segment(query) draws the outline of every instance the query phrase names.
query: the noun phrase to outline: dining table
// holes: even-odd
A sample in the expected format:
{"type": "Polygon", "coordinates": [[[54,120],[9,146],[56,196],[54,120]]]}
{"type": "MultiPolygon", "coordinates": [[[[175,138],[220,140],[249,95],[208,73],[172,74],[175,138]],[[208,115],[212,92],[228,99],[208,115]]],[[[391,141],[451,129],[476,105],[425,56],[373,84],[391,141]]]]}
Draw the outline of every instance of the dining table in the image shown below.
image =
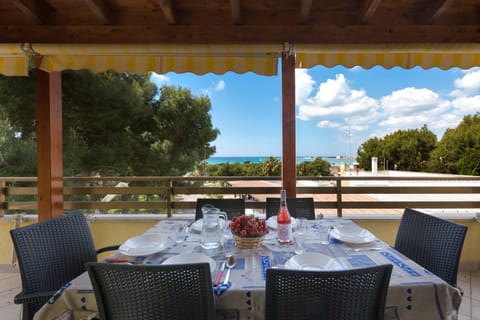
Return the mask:
{"type": "MultiPolygon", "coordinates": [[[[148,248],[144,251],[130,252],[125,246],[105,259],[104,263],[125,263],[143,265],[156,265],[166,263],[179,263],[210,262],[213,281],[228,261],[230,256],[234,256],[235,264],[231,271],[229,282],[214,287],[215,303],[218,319],[265,319],[265,288],[266,270],[270,268],[280,268],[314,270],[342,270],[386,264],[392,264],[393,268],[386,300],[385,319],[415,320],[420,319],[456,319],[462,296],[460,291],[376,237],[372,231],[363,229],[353,221],[348,219],[332,219],[310,220],[293,219],[293,229],[294,241],[288,244],[281,244],[277,241],[276,222],[270,218],[267,222],[270,231],[258,248],[244,249],[236,247],[227,223],[221,244],[218,248],[204,249],[200,244],[201,227],[198,220],[191,225],[182,220],[165,219],[159,222],[144,233],[144,237],[163,239],[154,250],[148,248]],[[178,235],[183,226],[185,233],[178,235]],[[297,231],[304,229],[301,234],[297,231]]],[[[85,319],[95,319],[98,315],[94,292],[87,271],[59,289],[35,315],[34,320],[85,319]]]]}

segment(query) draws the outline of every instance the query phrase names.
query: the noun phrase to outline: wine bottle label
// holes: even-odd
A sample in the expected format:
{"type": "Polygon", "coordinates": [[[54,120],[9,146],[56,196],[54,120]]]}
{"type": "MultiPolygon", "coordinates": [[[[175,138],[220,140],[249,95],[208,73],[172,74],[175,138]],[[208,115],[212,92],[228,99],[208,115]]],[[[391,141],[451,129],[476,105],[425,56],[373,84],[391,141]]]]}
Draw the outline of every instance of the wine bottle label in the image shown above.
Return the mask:
{"type": "Polygon", "coordinates": [[[292,237],[292,230],[291,223],[287,223],[289,224],[277,224],[277,229],[278,241],[282,243],[287,243],[291,241],[292,237]]]}

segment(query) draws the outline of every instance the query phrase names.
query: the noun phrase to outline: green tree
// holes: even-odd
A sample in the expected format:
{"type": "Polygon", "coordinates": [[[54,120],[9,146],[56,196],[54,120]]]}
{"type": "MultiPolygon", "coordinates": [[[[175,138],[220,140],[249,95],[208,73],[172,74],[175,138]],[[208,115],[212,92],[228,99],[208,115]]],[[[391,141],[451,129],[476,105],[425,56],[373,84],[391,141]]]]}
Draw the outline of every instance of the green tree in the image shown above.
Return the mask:
{"type": "Polygon", "coordinates": [[[29,77],[18,77],[4,76],[0,74],[0,117],[7,122],[12,132],[16,132],[20,139],[28,139],[36,136],[35,117],[35,74],[31,73],[29,77]]]}
{"type": "Polygon", "coordinates": [[[267,158],[262,167],[262,175],[267,176],[280,176],[282,171],[282,165],[280,161],[276,158],[272,156],[268,158],[267,158]]]}
{"type": "MultiPolygon", "coordinates": [[[[194,169],[196,163],[206,159],[215,152],[215,147],[209,144],[216,139],[219,131],[213,128],[209,112],[211,107],[209,98],[205,96],[194,97],[188,89],[169,87],[162,87],[159,91],[150,80],[150,74],[139,75],[111,72],[95,73],[85,70],[79,71],[66,71],[62,72],[63,108],[64,175],[182,175],[194,169]]],[[[27,78],[0,76],[0,113],[17,136],[17,140],[35,139],[35,113],[34,74],[27,78]]]]}
{"type": "Polygon", "coordinates": [[[181,175],[193,169],[198,162],[205,160],[215,152],[215,147],[210,144],[220,132],[213,128],[209,112],[211,108],[210,100],[206,97],[193,97],[190,90],[177,87],[164,86],[160,90],[159,100],[154,102],[152,112],[149,117],[139,124],[140,128],[135,128],[131,130],[135,143],[133,148],[140,148],[136,154],[140,156],[130,164],[134,172],[141,174],[181,175]]]}
{"type": "Polygon", "coordinates": [[[387,169],[393,169],[395,165],[399,170],[412,171],[422,171],[426,170],[428,161],[430,157],[430,152],[436,147],[437,139],[434,133],[429,130],[425,124],[421,129],[417,129],[399,130],[384,137],[384,142],[385,158],[388,159],[388,165],[387,169]]]}
{"type": "Polygon", "coordinates": [[[7,176],[34,176],[37,174],[36,169],[36,141],[32,138],[26,138],[22,139],[9,125],[7,120],[4,118],[0,120],[0,174],[7,176]]]}
{"type": "Polygon", "coordinates": [[[383,144],[383,140],[377,137],[374,137],[369,139],[362,144],[360,146],[357,152],[357,159],[359,166],[367,170],[371,170],[371,157],[384,158],[385,156],[385,152],[383,144]]]}
{"type": "Polygon", "coordinates": [[[425,124],[421,129],[417,129],[399,130],[387,135],[382,139],[375,137],[368,140],[361,145],[358,151],[358,156],[357,160],[361,167],[371,170],[371,158],[376,157],[381,161],[385,161],[384,164],[385,169],[390,170],[396,168],[400,170],[413,171],[422,171],[427,169],[427,165],[430,158],[430,152],[436,147],[437,139],[434,133],[429,130],[425,124]]]}
{"type": "Polygon", "coordinates": [[[330,174],[330,163],[324,160],[320,157],[316,157],[313,161],[305,161],[297,165],[297,175],[300,176],[325,176],[330,174]]]}
{"type": "Polygon", "coordinates": [[[429,170],[435,172],[471,175],[480,175],[480,112],[473,115],[466,115],[456,128],[452,129],[447,129],[439,143],[436,149],[431,152],[431,159],[429,163],[429,170]]]}

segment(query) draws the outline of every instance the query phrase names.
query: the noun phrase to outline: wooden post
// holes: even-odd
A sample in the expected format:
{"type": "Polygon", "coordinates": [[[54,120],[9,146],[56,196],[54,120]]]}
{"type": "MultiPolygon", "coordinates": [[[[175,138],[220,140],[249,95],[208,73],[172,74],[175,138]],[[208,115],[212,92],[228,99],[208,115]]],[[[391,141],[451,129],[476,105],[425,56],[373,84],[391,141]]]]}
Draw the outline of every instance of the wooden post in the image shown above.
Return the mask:
{"type": "Polygon", "coordinates": [[[49,73],[38,69],[41,57],[37,59],[36,80],[36,90],[37,108],[36,112],[37,130],[37,174],[38,178],[37,182],[38,194],[38,220],[43,221],[58,216],[63,215],[64,211],[63,186],[62,126],[62,105],[61,72],[55,72],[49,73]]]}
{"type": "Polygon", "coordinates": [[[0,181],[0,217],[3,217],[5,213],[5,193],[6,182],[4,181],[0,181]]]}
{"type": "Polygon", "coordinates": [[[170,218],[172,217],[173,201],[174,196],[173,193],[173,181],[172,179],[168,179],[167,184],[168,188],[167,201],[167,217],[170,218]]]}
{"type": "Polygon", "coordinates": [[[336,180],[336,185],[337,203],[337,217],[342,218],[343,214],[343,210],[342,189],[342,181],[340,177],[339,176],[336,180]]]}
{"type": "Polygon", "coordinates": [[[287,197],[292,198],[296,197],[296,129],[295,106],[295,55],[292,44],[285,46],[282,55],[282,186],[286,191],[287,197]]]}

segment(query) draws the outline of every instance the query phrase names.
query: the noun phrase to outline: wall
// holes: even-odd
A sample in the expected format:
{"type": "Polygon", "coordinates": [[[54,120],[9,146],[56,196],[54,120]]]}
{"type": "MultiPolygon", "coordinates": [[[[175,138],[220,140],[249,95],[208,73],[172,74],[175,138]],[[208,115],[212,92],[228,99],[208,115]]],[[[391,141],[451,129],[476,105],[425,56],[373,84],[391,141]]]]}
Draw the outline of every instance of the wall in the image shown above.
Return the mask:
{"type": "MultiPolygon", "coordinates": [[[[120,244],[130,237],[141,234],[156,223],[161,217],[153,215],[123,215],[119,216],[107,215],[94,219],[91,223],[92,234],[97,248],[114,244],[120,244]]],[[[480,250],[477,249],[480,242],[480,223],[476,220],[471,218],[469,219],[454,220],[454,221],[468,226],[468,230],[463,249],[461,258],[460,271],[476,271],[480,270],[480,250]]],[[[379,219],[372,217],[367,218],[355,219],[358,224],[374,233],[380,239],[393,246],[399,223],[399,218],[379,219]]],[[[12,217],[7,216],[0,219],[0,270],[9,268],[12,256],[12,246],[9,231],[14,225],[12,217]]],[[[28,220],[21,223],[24,225],[35,222],[34,216],[28,216],[28,220]]]]}

